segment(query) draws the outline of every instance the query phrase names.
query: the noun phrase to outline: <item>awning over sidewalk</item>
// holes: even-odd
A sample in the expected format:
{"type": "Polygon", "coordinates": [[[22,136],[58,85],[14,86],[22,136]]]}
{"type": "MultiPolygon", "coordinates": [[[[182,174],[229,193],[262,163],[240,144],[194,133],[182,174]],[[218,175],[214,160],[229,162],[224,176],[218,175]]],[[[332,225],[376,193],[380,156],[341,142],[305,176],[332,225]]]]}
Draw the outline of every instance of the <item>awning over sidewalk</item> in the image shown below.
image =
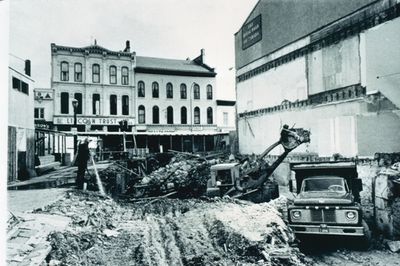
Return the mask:
{"type": "Polygon", "coordinates": [[[159,136],[182,136],[193,135],[197,136],[210,135],[208,136],[215,135],[224,135],[229,134],[228,132],[206,131],[192,131],[189,130],[185,131],[175,131],[153,132],[105,132],[101,131],[95,132],[78,132],[77,134],[80,136],[95,136],[116,135],[128,135],[159,136]]]}

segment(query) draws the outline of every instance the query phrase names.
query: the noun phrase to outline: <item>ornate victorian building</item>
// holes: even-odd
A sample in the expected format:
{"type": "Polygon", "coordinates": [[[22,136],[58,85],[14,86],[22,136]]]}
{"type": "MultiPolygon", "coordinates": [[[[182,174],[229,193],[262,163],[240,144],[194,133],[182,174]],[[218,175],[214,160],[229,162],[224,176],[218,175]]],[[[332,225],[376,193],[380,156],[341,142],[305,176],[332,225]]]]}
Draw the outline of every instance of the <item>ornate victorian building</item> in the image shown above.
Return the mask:
{"type": "Polygon", "coordinates": [[[54,92],[54,109],[53,122],[58,131],[74,131],[74,111],[76,111],[76,119],[78,135],[83,136],[95,136],[102,141],[103,147],[110,150],[120,150],[121,136],[126,136],[124,142],[126,147],[148,148],[151,152],[170,149],[185,151],[203,151],[213,149],[215,144],[215,136],[220,134],[215,121],[216,107],[215,92],[215,70],[204,63],[204,50],[201,51],[201,55],[193,60],[179,60],[136,56],[135,52],[130,52],[130,44],[128,40],[124,51],[111,51],[96,44],[80,48],[63,46],[51,44],[52,58],[52,88],[54,92]],[[124,130],[120,125],[122,121],[127,121],[127,126],[124,130]]]}

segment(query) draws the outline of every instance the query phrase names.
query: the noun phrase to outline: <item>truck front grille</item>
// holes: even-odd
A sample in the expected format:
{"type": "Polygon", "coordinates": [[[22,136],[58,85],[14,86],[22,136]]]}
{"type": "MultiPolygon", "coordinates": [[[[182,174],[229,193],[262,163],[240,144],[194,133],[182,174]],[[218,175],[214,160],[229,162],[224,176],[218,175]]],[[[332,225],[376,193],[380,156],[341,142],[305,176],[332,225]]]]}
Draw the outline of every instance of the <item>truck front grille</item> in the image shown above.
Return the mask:
{"type": "Polygon", "coordinates": [[[324,215],[324,222],[328,223],[332,223],[336,222],[336,218],[335,211],[333,210],[322,210],[324,215]]]}
{"type": "Polygon", "coordinates": [[[310,210],[311,214],[311,222],[316,222],[331,223],[335,223],[336,221],[336,219],[335,210],[332,210],[320,209],[318,210],[310,210]]]}
{"type": "Polygon", "coordinates": [[[320,210],[311,210],[311,221],[314,222],[320,222],[324,221],[322,219],[322,211],[320,210]]]}

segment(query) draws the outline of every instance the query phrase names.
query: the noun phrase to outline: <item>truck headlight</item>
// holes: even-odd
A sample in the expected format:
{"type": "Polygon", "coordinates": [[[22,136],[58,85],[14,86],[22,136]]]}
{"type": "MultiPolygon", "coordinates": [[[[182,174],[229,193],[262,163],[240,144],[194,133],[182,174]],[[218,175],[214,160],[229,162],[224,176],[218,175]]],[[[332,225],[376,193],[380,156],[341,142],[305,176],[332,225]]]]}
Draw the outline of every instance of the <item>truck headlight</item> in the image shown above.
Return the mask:
{"type": "Polygon", "coordinates": [[[355,211],[347,211],[346,214],[346,218],[350,220],[352,220],[356,219],[356,215],[357,216],[355,211]]]}
{"type": "Polygon", "coordinates": [[[291,212],[291,215],[293,219],[297,219],[296,220],[301,218],[301,211],[297,210],[295,210],[291,212]]]}

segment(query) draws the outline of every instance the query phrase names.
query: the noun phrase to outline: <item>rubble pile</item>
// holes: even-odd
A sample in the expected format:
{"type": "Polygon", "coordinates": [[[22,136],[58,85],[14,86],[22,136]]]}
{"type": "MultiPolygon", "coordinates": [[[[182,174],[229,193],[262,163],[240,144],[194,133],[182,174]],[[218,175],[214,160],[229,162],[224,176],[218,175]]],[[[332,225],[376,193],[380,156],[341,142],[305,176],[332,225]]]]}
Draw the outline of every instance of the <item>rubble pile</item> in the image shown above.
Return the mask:
{"type": "Polygon", "coordinates": [[[297,249],[291,246],[294,240],[293,234],[284,223],[278,211],[269,203],[257,204],[229,199],[212,199],[208,200],[192,199],[159,199],[145,203],[122,202],[118,204],[105,197],[98,196],[94,193],[70,192],[67,199],[59,201],[40,211],[47,213],[61,213],[72,218],[73,222],[66,231],[53,233],[49,238],[53,248],[47,258],[48,265],[239,265],[303,265],[304,257],[297,249]]]}
{"type": "MultiPolygon", "coordinates": [[[[183,154],[176,154],[172,157],[170,153],[164,156],[152,157],[146,161],[147,169],[143,168],[144,162],[117,161],[99,172],[100,177],[107,194],[116,197],[124,196],[134,198],[157,197],[173,192],[175,197],[184,198],[198,197],[204,194],[210,174],[209,162],[203,158],[191,155],[183,154]]],[[[88,189],[96,192],[97,188],[96,181],[92,178],[91,182],[89,182],[88,189]]]]}
{"type": "Polygon", "coordinates": [[[207,185],[207,181],[210,177],[210,169],[207,161],[195,158],[188,158],[184,156],[174,156],[169,164],[156,170],[149,175],[143,178],[140,184],[149,186],[150,196],[162,195],[171,191],[176,191],[182,196],[190,197],[202,195],[205,191],[207,185]]]}

